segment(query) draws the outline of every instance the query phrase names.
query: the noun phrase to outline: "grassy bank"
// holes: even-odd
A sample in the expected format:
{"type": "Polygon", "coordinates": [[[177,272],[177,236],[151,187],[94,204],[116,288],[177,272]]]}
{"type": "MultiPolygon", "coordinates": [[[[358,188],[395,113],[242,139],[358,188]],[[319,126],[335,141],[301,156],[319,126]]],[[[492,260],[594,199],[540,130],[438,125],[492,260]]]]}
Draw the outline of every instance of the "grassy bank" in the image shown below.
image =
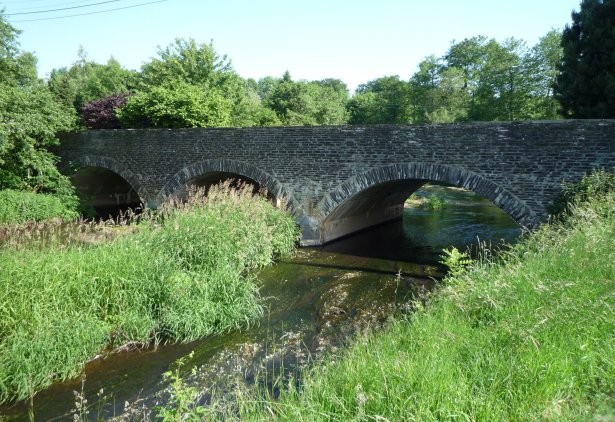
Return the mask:
{"type": "Polygon", "coordinates": [[[79,214],[75,211],[77,207],[77,199],[72,197],[64,198],[52,195],[6,189],[7,190],[0,190],[0,224],[18,224],[30,221],[41,221],[54,218],[69,220],[74,220],[78,218],[79,214]]]}
{"type": "Polygon", "coordinates": [[[52,246],[39,246],[31,249],[20,244],[0,250],[0,402],[28,397],[53,382],[75,376],[81,371],[84,363],[99,353],[129,344],[146,344],[163,341],[186,341],[244,326],[261,314],[257,288],[250,278],[249,270],[268,264],[276,257],[290,253],[297,238],[297,230],[291,217],[270,205],[264,198],[252,196],[251,189],[237,193],[212,188],[206,201],[196,199],[187,204],[171,209],[156,217],[145,218],[132,233],[99,245],[59,242],[52,246]]]}
{"type": "Polygon", "coordinates": [[[242,420],[378,420],[382,421],[447,420],[613,420],[615,414],[615,196],[612,185],[610,192],[588,197],[586,202],[573,208],[571,217],[562,222],[544,227],[505,255],[502,263],[482,262],[467,271],[445,280],[445,285],[411,316],[380,333],[358,339],[350,349],[305,373],[301,389],[284,389],[276,400],[262,400],[259,395],[241,392],[238,406],[229,411],[235,417],[240,415],[242,420]]]}

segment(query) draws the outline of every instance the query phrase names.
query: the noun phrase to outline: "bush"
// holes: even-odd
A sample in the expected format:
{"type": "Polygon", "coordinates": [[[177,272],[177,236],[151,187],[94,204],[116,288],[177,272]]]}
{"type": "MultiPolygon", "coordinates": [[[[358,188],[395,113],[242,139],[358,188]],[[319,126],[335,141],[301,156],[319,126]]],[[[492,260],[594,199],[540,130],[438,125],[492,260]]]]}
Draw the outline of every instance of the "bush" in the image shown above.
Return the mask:
{"type": "Polygon", "coordinates": [[[82,112],[82,118],[85,125],[88,129],[118,129],[122,127],[120,122],[115,113],[115,111],[125,105],[129,94],[121,93],[119,94],[114,94],[101,99],[90,102],[84,105],[82,112]]]}
{"type": "Polygon", "coordinates": [[[58,197],[53,195],[45,194],[40,194],[24,191],[8,190],[0,190],[0,224],[18,224],[30,221],[41,221],[53,218],[61,218],[65,220],[70,220],[78,217],[76,210],[76,201],[58,197]]]}
{"type": "Polygon", "coordinates": [[[438,211],[444,209],[446,206],[446,200],[443,196],[438,194],[435,194],[427,197],[422,205],[425,208],[429,210],[438,211]]]}
{"type": "Polygon", "coordinates": [[[568,183],[563,186],[562,191],[555,200],[553,204],[550,208],[550,213],[555,216],[570,212],[571,204],[593,200],[600,199],[610,192],[615,191],[615,173],[601,169],[593,171],[590,175],[584,177],[579,183],[568,183]]]}
{"type": "Polygon", "coordinates": [[[130,97],[125,106],[117,110],[117,115],[123,126],[133,128],[140,127],[176,128],[199,127],[213,127],[228,126],[230,122],[232,102],[217,90],[189,84],[184,82],[176,82],[172,85],[154,87],[146,91],[142,91],[130,97]]]}

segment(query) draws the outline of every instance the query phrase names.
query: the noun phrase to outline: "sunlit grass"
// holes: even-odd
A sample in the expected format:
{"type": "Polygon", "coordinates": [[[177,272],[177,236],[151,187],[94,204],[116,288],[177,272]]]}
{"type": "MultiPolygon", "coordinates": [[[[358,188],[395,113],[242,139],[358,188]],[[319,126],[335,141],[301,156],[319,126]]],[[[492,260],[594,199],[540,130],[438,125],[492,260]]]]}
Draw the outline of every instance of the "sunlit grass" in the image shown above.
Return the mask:
{"type": "Polygon", "coordinates": [[[146,217],[127,234],[96,245],[81,241],[75,230],[62,228],[52,240],[39,226],[32,226],[38,233],[19,230],[21,242],[6,242],[0,253],[0,402],[28,397],[52,382],[76,376],[87,361],[99,353],[129,344],[145,345],[166,341],[185,341],[246,326],[262,313],[257,286],[249,276],[249,271],[290,253],[297,239],[297,228],[289,215],[271,206],[264,198],[252,195],[251,188],[230,191],[227,186],[210,189],[208,199],[196,194],[188,203],[179,203],[155,215],[146,217]],[[35,247],[27,247],[28,236],[35,247]]]}
{"type": "Polygon", "coordinates": [[[213,415],[250,420],[333,421],[518,420],[614,420],[615,411],[615,193],[611,191],[573,208],[573,214],[563,222],[544,227],[512,249],[498,262],[483,260],[467,271],[445,280],[445,285],[411,316],[395,323],[385,331],[357,339],[350,349],[328,359],[303,375],[301,389],[291,385],[274,400],[270,391],[238,391],[236,402],[209,408],[213,415]]]}

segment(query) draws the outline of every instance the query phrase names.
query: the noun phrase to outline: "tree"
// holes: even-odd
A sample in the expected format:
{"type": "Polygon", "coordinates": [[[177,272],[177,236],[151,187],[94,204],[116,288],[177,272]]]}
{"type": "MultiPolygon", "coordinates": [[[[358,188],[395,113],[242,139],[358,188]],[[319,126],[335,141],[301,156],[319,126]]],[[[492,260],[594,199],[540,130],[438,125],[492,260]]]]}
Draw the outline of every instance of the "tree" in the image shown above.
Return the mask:
{"type": "Polygon", "coordinates": [[[554,63],[558,56],[558,50],[553,46],[554,34],[548,34],[531,50],[524,41],[512,38],[499,43],[495,40],[480,36],[467,39],[453,44],[444,58],[444,69],[457,69],[463,77],[463,86],[467,99],[467,119],[472,120],[518,120],[544,118],[553,118],[551,90],[545,88],[553,78],[555,70],[554,63]]]}
{"type": "Polygon", "coordinates": [[[312,88],[312,95],[316,95],[316,102],[315,119],[319,125],[339,125],[348,123],[349,114],[347,110],[347,105],[349,98],[349,94],[348,89],[345,83],[338,79],[329,78],[324,80],[311,82],[312,88]]]}
{"type": "Polygon", "coordinates": [[[460,69],[453,67],[447,68],[442,60],[431,55],[419,64],[419,69],[410,80],[410,92],[412,116],[413,123],[447,123],[464,120],[468,113],[468,94],[464,87],[466,81],[464,72],[460,69]]]}
{"type": "Polygon", "coordinates": [[[45,85],[36,78],[35,58],[32,54],[20,51],[17,39],[18,31],[5,21],[0,13],[0,189],[13,189],[58,194],[75,203],[74,190],[68,178],[60,174],[55,165],[57,159],[48,150],[49,146],[58,144],[57,132],[71,130],[75,119],[74,113],[57,101],[45,85]]]}
{"type": "Polygon", "coordinates": [[[199,44],[193,39],[177,39],[165,48],[159,48],[157,57],[143,65],[136,94],[129,98],[124,108],[117,111],[123,125],[133,126],[172,127],[251,126],[258,124],[269,124],[274,116],[262,107],[258,98],[250,88],[249,84],[235,73],[228,59],[217,54],[212,44],[199,44]]]}
{"type": "Polygon", "coordinates": [[[106,64],[101,64],[88,60],[87,55],[84,50],[80,48],[79,55],[79,60],[69,68],[62,68],[52,70],[48,83],[49,88],[65,105],[74,107],[77,112],[81,113],[84,104],[115,94],[119,94],[131,92],[135,88],[137,79],[137,72],[123,68],[118,61],[111,57],[106,64]]]}
{"type": "Polygon", "coordinates": [[[88,129],[118,129],[122,127],[121,123],[116,114],[116,111],[124,106],[127,101],[128,94],[115,94],[87,103],[83,106],[82,115],[83,122],[88,129]]]}
{"type": "Polygon", "coordinates": [[[527,67],[527,71],[532,79],[534,101],[531,105],[530,115],[532,119],[548,119],[550,120],[559,118],[559,104],[555,98],[554,93],[554,89],[559,73],[558,67],[562,59],[563,51],[561,45],[561,33],[555,30],[551,30],[544,36],[539,41],[532,49],[528,58],[529,64],[527,67]]]}
{"type": "Polygon", "coordinates": [[[0,86],[0,189],[29,190],[44,193],[53,193],[69,196],[73,193],[69,180],[61,175],[55,166],[56,158],[46,149],[50,146],[58,144],[57,132],[69,130],[74,122],[74,116],[58,103],[42,82],[25,87],[3,83],[0,86]]]}
{"type": "Polygon", "coordinates": [[[179,81],[198,86],[222,87],[227,80],[235,76],[230,60],[225,56],[219,56],[215,50],[212,41],[208,44],[199,44],[193,39],[177,39],[165,48],[158,48],[158,57],[143,65],[141,75],[141,87],[147,87],[160,86],[179,81]]]}
{"type": "Polygon", "coordinates": [[[267,91],[264,100],[264,104],[276,113],[277,117],[283,125],[293,126],[300,125],[328,125],[343,124],[347,122],[348,118],[346,107],[348,99],[348,91],[346,86],[342,81],[335,79],[327,79],[320,81],[293,81],[290,75],[287,71],[282,78],[276,83],[270,80],[266,80],[267,86],[263,85],[267,91]]]}
{"type": "Polygon", "coordinates": [[[229,125],[232,102],[216,90],[207,90],[195,85],[180,81],[151,88],[147,91],[141,91],[130,97],[124,106],[116,111],[117,115],[124,127],[157,127],[172,128],[195,127],[216,127],[229,125]]]}
{"type": "Polygon", "coordinates": [[[410,104],[410,86],[408,82],[400,80],[399,76],[395,75],[380,78],[359,86],[355,94],[348,104],[348,108],[350,113],[350,122],[354,124],[399,123],[409,123],[412,121],[410,104]]]}
{"type": "Polygon", "coordinates": [[[21,85],[27,85],[37,80],[36,59],[32,53],[20,51],[18,37],[21,32],[8,23],[0,10],[0,83],[5,83],[21,85]]]}
{"type": "Polygon", "coordinates": [[[564,117],[573,118],[615,118],[615,0],[582,0],[579,12],[572,12],[572,25],[568,25],[564,30],[562,36],[563,58],[559,68],[561,72],[557,79],[555,86],[555,96],[561,105],[561,112],[564,117]]]}

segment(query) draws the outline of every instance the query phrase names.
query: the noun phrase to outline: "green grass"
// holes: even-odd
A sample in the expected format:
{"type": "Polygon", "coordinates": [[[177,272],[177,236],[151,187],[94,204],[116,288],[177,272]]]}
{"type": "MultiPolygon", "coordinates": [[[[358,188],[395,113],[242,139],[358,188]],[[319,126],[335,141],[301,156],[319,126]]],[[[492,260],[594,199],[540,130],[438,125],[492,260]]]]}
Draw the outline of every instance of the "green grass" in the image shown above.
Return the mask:
{"type": "Polygon", "coordinates": [[[76,241],[62,242],[61,236],[54,242],[38,242],[36,232],[31,240],[36,247],[28,248],[18,241],[15,246],[6,245],[0,252],[0,402],[26,398],[53,382],[78,375],[87,361],[99,353],[130,343],[146,345],[163,341],[185,341],[246,326],[262,313],[257,287],[249,275],[250,270],[270,263],[273,259],[290,253],[299,234],[291,217],[270,205],[264,198],[252,196],[250,188],[240,192],[212,188],[206,201],[200,197],[143,220],[131,233],[96,246],[76,241]]]}
{"type": "Polygon", "coordinates": [[[522,420],[615,420],[615,194],[612,186],[609,193],[603,193],[572,209],[572,214],[565,221],[542,228],[508,252],[497,263],[484,261],[444,281],[444,285],[416,312],[381,332],[357,339],[349,350],[330,357],[304,374],[301,387],[284,388],[275,400],[266,392],[238,392],[238,404],[213,407],[212,412],[243,420],[341,421],[522,420]]]}
{"type": "Polygon", "coordinates": [[[0,224],[13,224],[24,223],[30,221],[41,221],[54,218],[58,218],[66,220],[74,220],[79,216],[76,211],[77,205],[74,198],[61,198],[53,195],[41,194],[25,191],[8,190],[0,190],[0,224]]]}

